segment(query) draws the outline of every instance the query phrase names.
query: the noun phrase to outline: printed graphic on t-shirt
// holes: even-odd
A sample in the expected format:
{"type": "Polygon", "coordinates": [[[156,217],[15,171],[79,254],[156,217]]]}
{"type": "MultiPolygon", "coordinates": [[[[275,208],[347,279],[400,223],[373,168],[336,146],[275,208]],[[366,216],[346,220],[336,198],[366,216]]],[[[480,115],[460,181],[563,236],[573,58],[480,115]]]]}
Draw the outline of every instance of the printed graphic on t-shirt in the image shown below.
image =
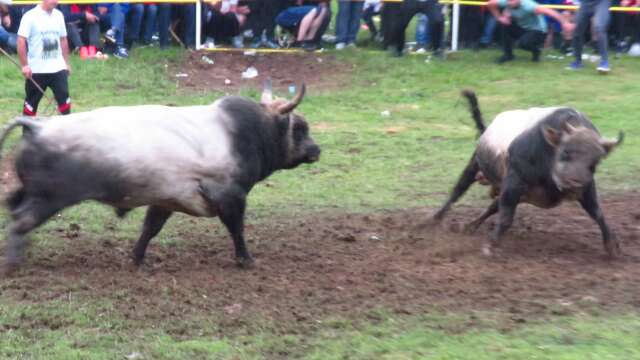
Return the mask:
{"type": "Polygon", "coordinates": [[[50,31],[42,33],[42,60],[50,59],[54,59],[58,57],[59,51],[59,38],[57,32],[50,31]]]}

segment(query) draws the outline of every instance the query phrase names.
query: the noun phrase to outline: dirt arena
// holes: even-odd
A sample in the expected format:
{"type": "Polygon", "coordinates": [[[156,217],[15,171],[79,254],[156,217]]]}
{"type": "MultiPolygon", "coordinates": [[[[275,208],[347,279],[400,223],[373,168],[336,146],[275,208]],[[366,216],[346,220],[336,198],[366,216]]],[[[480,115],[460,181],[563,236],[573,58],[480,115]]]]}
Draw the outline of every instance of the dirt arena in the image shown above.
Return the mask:
{"type": "Polygon", "coordinates": [[[349,74],[353,69],[353,65],[338,61],[335,56],[318,53],[297,52],[288,54],[276,53],[259,53],[253,54],[249,49],[248,56],[242,51],[222,52],[206,51],[192,52],[187,55],[185,61],[172,67],[172,73],[175,73],[179,86],[187,90],[196,90],[200,89],[217,90],[231,94],[237,93],[240,88],[247,87],[257,89],[261,89],[265,79],[269,76],[272,80],[274,89],[280,92],[288,91],[289,86],[303,81],[307,84],[309,91],[338,89],[349,85],[350,78],[349,74]],[[255,78],[243,79],[241,74],[251,67],[255,68],[258,74],[255,78]]]}
{"type": "MultiPolygon", "coordinates": [[[[426,230],[420,226],[434,209],[422,208],[383,211],[367,214],[321,213],[311,215],[263,219],[246,225],[246,235],[249,248],[256,260],[255,269],[241,270],[234,264],[232,242],[218,220],[185,220],[199,224],[191,230],[183,224],[178,244],[161,246],[151,241],[144,266],[134,268],[129,257],[137,233],[128,242],[115,240],[109,230],[101,234],[89,233],[77,225],[51,232],[51,236],[64,238],[64,246],[48,249],[37,243],[32,246],[40,248],[13,277],[0,279],[0,297],[36,304],[65,298],[108,299],[114,303],[120,316],[152,325],[161,323],[173,336],[188,335],[195,331],[184,320],[203,313],[216,314],[221,331],[249,331],[256,318],[265,319],[285,333],[305,332],[330,317],[371,320],[376,308],[388,309],[399,314],[488,311],[506,313],[507,326],[549,316],[595,308],[623,311],[640,307],[640,192],[604,192],[600,196],[605,216],[619,238],[624,256],[612,262],[606,258],[598,227],[577,204],[567,203],[556,209],[543,210],[524,205],[520,206],[513,226],[504,239],[500,254],[488,259],[481,254],[480,248],[495,220],[491,219],[474,234],[464,234],[456,230],[485,210],[479,207],[456,206],[441,226],[426,230]]],[[[287,57],[290,64],[274,72],[272,56],[219,55],[215,53],[192,53],[181,71],[190,75],[180,81],[186,87],[225,88],[224,79],[240,74],[248,66],[255,66],[261,74],[271,74],[276,88],[284,89],[304,72],[308,86],[340,86],[327,73],[344,74],[349,65],[339,64],[332,57],[304,54],[287,57]],[[220,67],[204,63],[201,56],[208,56],[220,67]]],[[[15,184],[5,163],[2,167],[2,189],[15,184]]],[[[239,79],[233,78],[228,91],[237,91],[239,79]]],[[[32,326],[64,326],[64,318],[57,324],[28,324],[32,326]]],[[[262,75],[251,80],[256,88],[265,79],[262,75]]]]}
{"type": "MultiPolygon", "coordinates": [[[[146,322],[166,321],[204,313],[218,313],[225,331],[238,330],[251,324],[256,317],[271,320],[286,333],[312,328],[317,321],[331,317],[358,318],[371,315],[374,308],[385,308],[401,314],[428,312],[489,310],[507,313],[515,323],[525,322],[529,319],[577,311],[585,306],[621,310],[640,307],[640,192],[603,195],[603,207],[608,220],[619,236],[624,255],[620,260],[610,261],[605,257],[598,228],[578,207],[570,203],[548,212],[522,205],[512,229],[505,238],[501,253],[492,259],[482,256],[479,247],[493,224],[490,220],[473,235],[457,233],[459,226],[481,212],[481,208],[459,207],[454,209],[447,221],[437,229],[426,231],[418,227],[432,209],[410,209],[361,215],[339,214],[318,214],[309,217],[265,219],[264,224],[248,224],[246,231],[249,247],[256,260],[256,267],[248,271],[237,268],[232,258],[232,243],[217,220],[212,220],[211,232],[183,232],[178,246],[150,246],[144,266],[136,270],[128,258],[133,242],[112,241],[107,234],[99,236],[98,242],[83,241],[83,229],[61,229],[52,235],[65,237],[65,249],[40,249],[38,257],[29,257],[22,269],[12,278],[0,280],[0,294],[17,300],[36,303],[69,296],[113,299],[125,317],[146,322]]],[[[173,330],[178,335],[192,331],[179,327],[173,330]]]]}

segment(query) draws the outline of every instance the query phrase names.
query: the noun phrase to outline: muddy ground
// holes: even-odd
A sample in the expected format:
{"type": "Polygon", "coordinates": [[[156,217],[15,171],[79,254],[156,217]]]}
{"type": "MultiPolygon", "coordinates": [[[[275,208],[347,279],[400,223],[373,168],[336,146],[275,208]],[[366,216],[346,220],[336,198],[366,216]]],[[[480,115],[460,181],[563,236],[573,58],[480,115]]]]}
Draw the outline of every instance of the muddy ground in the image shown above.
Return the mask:
{"type": "MultiPolygon", "coordinates": [[[[385,211],[368,214],[323,213],[282,218],[264,218],[247,225],[246,234],[249,248],[257,261],[254,270],[237,269],[232,257],[232,242],[218,221],[187,220],[180,230],[179,244],[162,246],[152,241],[144,266],[134,269],[129,258],[135,235],[128,242],[114,239],[115,229],[100,234],[88,233],[80,226],[51,232],[50,236],[64,239],[64,247],[47,248],[39,244],[20,270],[10,278],[0,278],[0,298],[35,304],[72,298],[101,303],[102,298],[115,305],[115,315],[153,326],[161,326],[175,336],[188,336],[197,332],[188,320],[203,316],[215,318],[221,332],[250,332],[257,319],[265,320],[279,332],[292,333],[309,331],[328,318],[371,319],[377,308],[401,314],[488,311],[498,311],[515,324],[545,317],[593,308],[620,311],[640,308],[640,191],[621,193],[602,193],[604,214],[619,237],[624,255],[621,259],[610,261],[605,256],[598,227],[576,204],[567,204],[549,211],[521,205],[514,225],[505,238],[501,253],[493,258],[482,257],[480,248],[494,222],[490,220],[472,236],[455,230],[482,212],[484,208],[457,206],[440,227],[427,230],[419,227],[433,209],[423,208],[385,211]]],[[[271,55],[247,56],[241,54],[193,53],[180,71],[190,76],[178,79],[184,86],[196,88],[219,88],[237,91],[240,74],[248,66],[254,65],[261,75],[249,81],[257,88],[265,75],[271,76],[276,87],[285,88],[303,78],[309,86],[339,86],[346,77],[336,82],[332,77],[347,73],[350,65],[340,64],[327,55],[303,54],[275,58],[271,55]],[[224,79],[233,76],[231,85],[225,88],[224,79]],[[205,55],[214,61],[214,65],[203,63],[205,55]]],[[[32,318],[32,324],[0,324],[0,332],[22,326],[45,327],[64,326],[64,318],[59,324],[41,323],[32,318]]],[[[6,160],[0,167],[2,188],[16,186],[6,160]]],[[[176,219],[171,219],[166,227],[176,226],[176,219]]]]}
{"type": "Polygon", "coordinates": [[[117,313],[129,319],[164,326],[174,335],[189,335],[195,330],[180,321],[205,313],[218,319],[221,331],[248,331],[256,318],[269,321],[283,332],[308,331],[325,319],[339,317],[357,320],[372,316],[374,309],[386,309],[396,313],[496,311],[505,313],[515,324],[542,317],[578,311],[584,307],[625,311],[640,307],[640,192],[603,195],[604,212],[620,238],[624,256],[613,262],[605,257],[598,228],[579,207],[571,204],[545,211],[522,205],[512,229],[505,238],[501,254],[493,258],[481,256],[480,246],[492,226],[491,220],[472,236],[456,232],[459,225],[480,213],[482,208],[456,207],[442,226],[428,231],[418,229],[431,209],[411,209],[367,214],[318,214],[309,217],[264,219],[263,225],[247,224],[248,245],[257,262],[255,269],[243,270],[236,267],[232,258],[232,243],[215,219],[216,229],[199,226],[194,230],[182,229],[180,244],[173,246],[150,245],[145,265],[136,270],[128,258],[133,242],[114,241],[107,233],[98,236],[99,241],[82,241],[88,235],[78,228],[51,233],[65,238],[65,249],[42,249],[28,259],[21,270],[11,278],[0,279],[0,297],[35,303],[67,298],[110,299],[115,303],[117,313]]]}
{"type": "Polygon", "coordinates": [[[351,78],[350,74],[354,65],[337,61],[335,56],[318,53],[297,52],[293,53],[251,53],[247,55],[242,51],[223,52],[207,51],[189,52],[185,61],[173,67],[172,72],[179,86],[189,90],[205,89],[210,90],[217,90],[231,94],[237,93],[240,88],[248,88],[261,89],[264,81],[267,77],[271,78],[275,89],[280,92],[287,91],[292,84],[299,84],[304,81],[310,91],[338,89],[349,84],[351,78]],[[254,67],[258,73],[256,77],[244,80],[241,75],[250,67],[254,67]]]}

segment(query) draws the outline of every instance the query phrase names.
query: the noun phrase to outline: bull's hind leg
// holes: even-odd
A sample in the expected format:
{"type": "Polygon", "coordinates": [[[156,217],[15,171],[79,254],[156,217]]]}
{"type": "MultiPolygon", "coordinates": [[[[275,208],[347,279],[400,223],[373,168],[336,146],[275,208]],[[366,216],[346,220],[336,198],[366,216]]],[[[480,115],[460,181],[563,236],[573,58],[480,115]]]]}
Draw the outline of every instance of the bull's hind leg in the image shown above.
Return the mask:
{"type": "Polygon", "coordinates": [[[73,203],[74,202],[65,202],[49,198],[45,199],[29,195],[23,188],[11,194],[8,203],[11,213],[12,221],[9,227],[7,250],[7,271],[11,271],[15,269],[21,261],[25,243],[25,235],[46,221],[57,212],[73,203]]]}
{"type": "Polygon", "coordinates": [[[454,203],[463,195],[476,180],[476,176],[479,170],[479,167],[477,163],[475,153],[474,153],[464,170],[457,182],[450,195],[450,196],[443,206],[433,215],[432,219],[436,222],[441,221],[454,203]]]}
{"type": "Polygon", "coordinates": [[[133,250],[133,260],[136,265],[140,265],[142,262],[146,252],[146,249],[149,243],[161,230],[168,219],[172,214],[172,212],[155,206],[149,206],[146,213],[142,232],[133,250]]]}
{"type": "Polygon", "coordinates": [[[601,231],[605,250],[610,257],[614,258],[620,255],[621,251],[616,235],[609,228],[607,224],[598,202],[595,181],[593,181],[591,185],[586,189],[580,201],[580,203],[583,208],[589,215],[599,226],[601,231]]]}
{"type": "Polygon", "coordinates": [[[465,226],[465,232],[469,233],[473,233],[481,226],[484,221],[498,212],[499,208],[499,199],[495,199],[489,207],[485,211],[482,215],[465,226]]]}

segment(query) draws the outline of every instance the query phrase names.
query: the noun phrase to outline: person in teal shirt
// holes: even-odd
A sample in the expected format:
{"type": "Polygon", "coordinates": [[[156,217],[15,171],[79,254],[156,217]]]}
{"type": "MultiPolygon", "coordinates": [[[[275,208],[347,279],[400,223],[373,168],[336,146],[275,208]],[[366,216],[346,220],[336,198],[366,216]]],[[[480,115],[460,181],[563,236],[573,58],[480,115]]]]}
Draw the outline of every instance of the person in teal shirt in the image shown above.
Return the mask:
{"type": "Polygon", "coordinates": [[[530,51],[532,54],[532,61],[536,62],[540,60],[541,50],[543,46],[547,31],[547,25],[544,16],[544,14],[556,20],[562,25],[563,31],[568,32],[573,30],[574,25],[566,20],[561,14],[552,9],[544,7],[532,0],[490,0],[487,5],[489,10],[499,23],[502,29],[503,39],[503,55],[496,60],[497,63],[501,64],[514,59],[513,50],[513,43],[516,42],[517,47],[530,51]]]}

